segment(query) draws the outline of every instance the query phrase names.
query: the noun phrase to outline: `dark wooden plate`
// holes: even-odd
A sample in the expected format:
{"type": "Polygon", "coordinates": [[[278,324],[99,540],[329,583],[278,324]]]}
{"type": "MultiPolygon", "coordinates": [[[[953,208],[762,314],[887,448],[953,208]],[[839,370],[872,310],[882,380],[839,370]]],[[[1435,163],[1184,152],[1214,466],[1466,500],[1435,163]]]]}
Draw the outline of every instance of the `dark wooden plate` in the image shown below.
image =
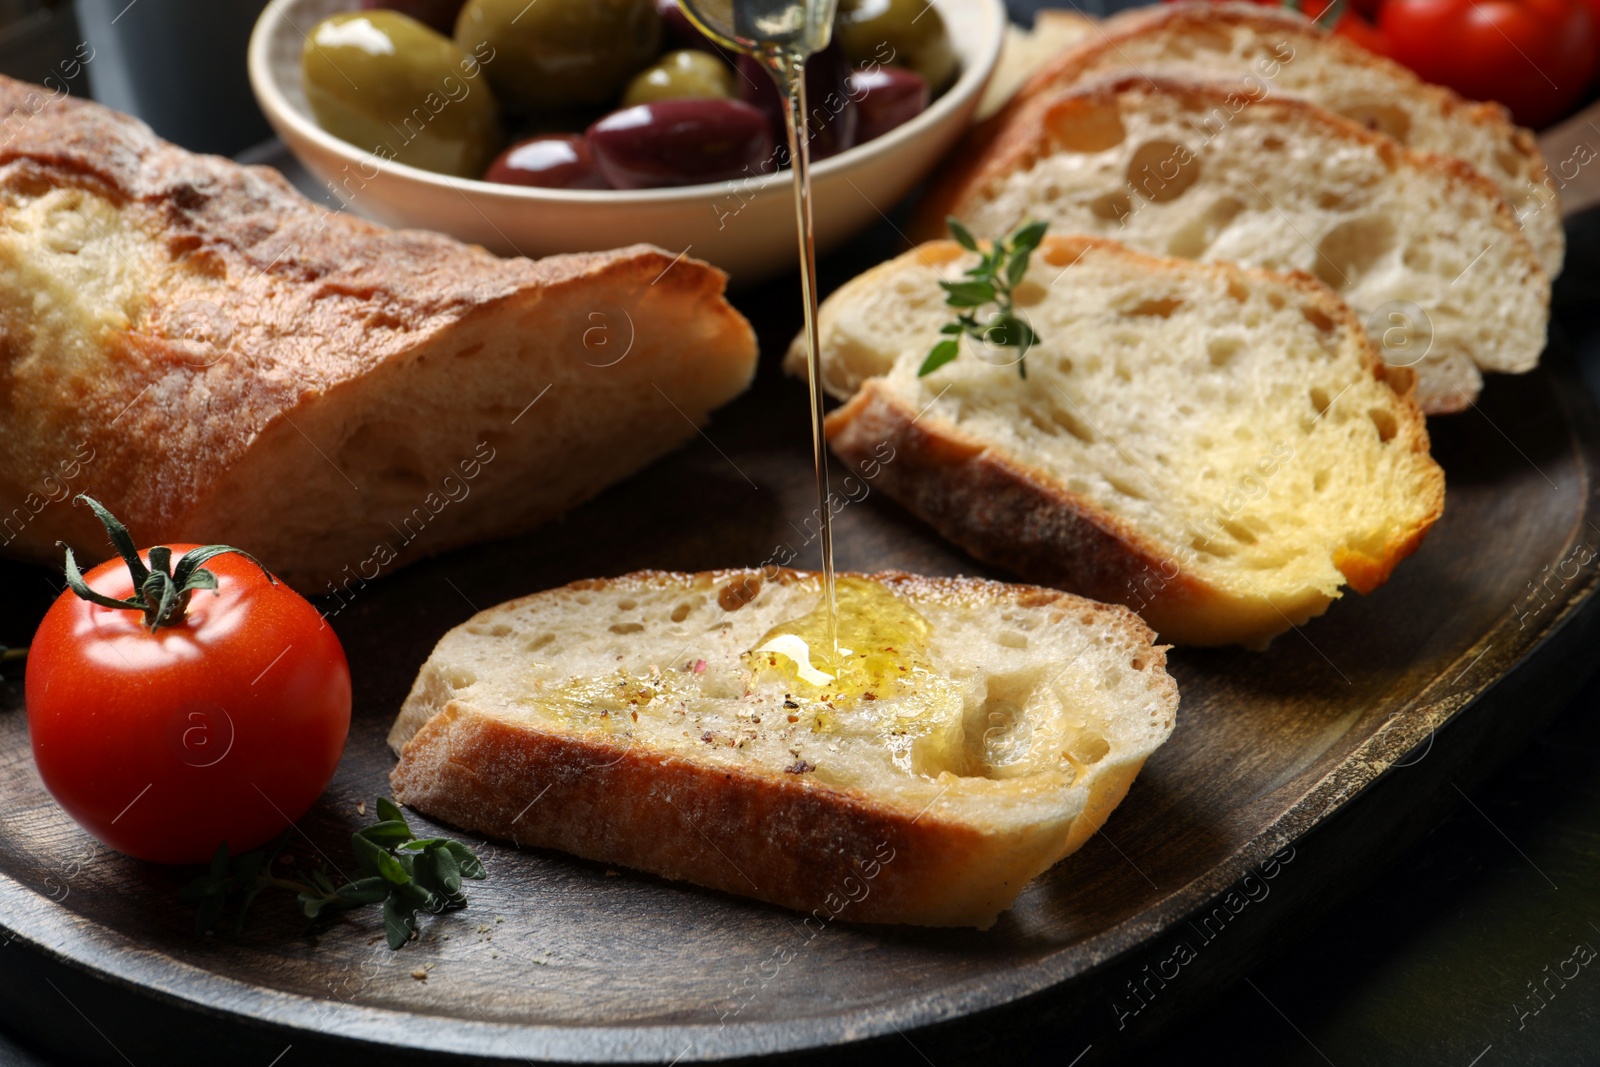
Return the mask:
{"type": "MultiPolygon", "coordinates": [[[[1582,679],[1560,647],[1591,638],[1600,513],[1593,487],[1599,418],[1557,351],[1538,373],[1492,381],[1479,410],[1433,422],[1434,448],[1449,477],[1447,514],[1418,554],[1372,597],[1351,596],[1265,653],[1177,651],[1171,661],[1183,695],[1179,726],[1099,837],[1029,887],[988,933],[826,924],[817,934],[780,909],[552,854],[484,844],[490,874],[463,911],[425,920],[423,940],[391,954],[369,914],[305,937],[287,908],[263,906],[245,935],[196,939],[176,891],[189,873],[145,865],[99,849],[49,799],[31,766],[19,683],[0,690],[0,919],[10,939],[0,980],[4,1016],[42,1041],[99,1062],[219,1062],[223,1051],[265,1064],[286,1046],[394,1063],[397,1049],[528,1060],[693,1060],[821,1049],[884,1038],[900,1053],[983,1043],[995,1025],[1019,1035],[1045,1024],[1064,1061],[1096,1046],[1095,1058],[1178,1002],[1240,965],[1337,896],[1333,886],[1422,829],[1452,783],[1509,750],[1560,706],[1551,693],[1582,679]],[[926,1028],[977,1014],[996,1022],[929,1033],[926,1028]],[[1305,835],[1337,812],[1338,833],[1305,835]]],[[[428,560],[362,590],[330,617],[348,651],[358,693],[349,748],[335,783],[302,825],[295,851],[322,850],[339,863],[393,762],[382,738],[416,668],[439,635],[482,606],[579,577],[649,567],[692,569],[761,562],[787,542],[806,556],[804,521],[814,506],[801,387],[775,370],[788,317],[774,315],[762,340],[769,356],[755,390],[718,416],[700,440],[535,535],[428,560]]],[[[982,571],[874,492],[839,515],[840,566],[947,574],[982,571]]],[[[7,630],[26,630],[53,592],[48,571],[7,567],[7,630]]]]}
{"type": "MultiPolygon", "coordinates": [[[[1099,836],[1030,886],[992,931],[938,931],[828,923],[818,933],[784,910],[549,853],[483,843],[490,880],[474,886],[468,909],[425,920],[422,940],[391,954],[373,917],[361,914],[308,937],[288,907],[260,905],[245,935],[197,939],[177,889],[193,873],[144,865],[101,849],[53,805],[32,767],[19,680],[0,681],[0,1011],[7,1025],[72,1058],[103,1063],[425,1063],[445,1053],[477,1061],[694,1061],[776,1054],[786,1060],[963,1063],[983,1053],[1037,1054],[1061,1065],[1099,1062],[1147,1039],[1326,912],[1548,722],[1597,663],[1600,416],[1559,341],[1533,375],[1492,378],[1478,409],[1430,423],[1435,454],[1448,474],[1447,512],[1418,554],[1372,597],[1350,596],[1264,653],[1177,650],[1170,661],[1183,693],[1178,726],[1099,836]]],[[[382,739],[416,669],[443,631],[497,601],[581,578],[651,567],[690,570],[761,563],[794,550],[798,566],[816,560],[807,522],[815,506],[803,388],[775,366],[798,322],[789,279],[735,299],[757,325],[766,358],[754,389],[716,417],[701,439],[534,535],[427,560],[324,606],[347,649],[357,690],[350,742],[336,781],[299,827],[295,850],[341,859],[394,762],[382,739]]],[[[872,490],[838,515],[838,564],[846,569],[989,574],[872,490]]],[[[50,571],[0,563],[0,643],[24,644],[61,583],[50,571]]],[[[825,265],[834,284],[900,250],[888,223],[825,265]]],[[[1575,144],[1589,129],[1577,121],[1555,132],[1575,144]]],[[[1546,155],[1563,160],[1573,152],[1551,140],[1546,155]]]]}

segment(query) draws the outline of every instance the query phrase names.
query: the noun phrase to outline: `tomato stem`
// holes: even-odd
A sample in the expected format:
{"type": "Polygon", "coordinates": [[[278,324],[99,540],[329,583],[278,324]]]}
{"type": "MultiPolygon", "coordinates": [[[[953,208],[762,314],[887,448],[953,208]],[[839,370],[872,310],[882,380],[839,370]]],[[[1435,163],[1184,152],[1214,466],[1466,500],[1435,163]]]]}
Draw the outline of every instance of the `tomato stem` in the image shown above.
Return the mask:
{"type": "Polygon", "coordinates": [[[141,557],[126,527],[99,502],[82,493],[76,499],[84,502],[104,526],[114,546],[127,565],[135,590],[134,596],[119,600],[97,592],[87,584],[76,562],[72,549],[63,542],[57,542],[65,551],[65,576],[68,586],[81,598],[102,607],[142,611],[147,628],[153,633],[162,625],[180,625],[183,621],[192,593],[199,589],[217,590],[216,575],[200,566],[215,556],[226,553],[236,554],[256,564],[271,583],[276,585],[276,579],[262,564],[247,552],[227,545],[206,545],[189,550],[173,566],[171,547],[155,546],[148,550],[148,567],[141,557]]]}
{"type": "Polygon", "coordinates": [[[1331,31],[1340,22],[1347,6],[1347,0],[1335,0],[1314,18],[1314,23],[1320,30],[1331,31]]]}

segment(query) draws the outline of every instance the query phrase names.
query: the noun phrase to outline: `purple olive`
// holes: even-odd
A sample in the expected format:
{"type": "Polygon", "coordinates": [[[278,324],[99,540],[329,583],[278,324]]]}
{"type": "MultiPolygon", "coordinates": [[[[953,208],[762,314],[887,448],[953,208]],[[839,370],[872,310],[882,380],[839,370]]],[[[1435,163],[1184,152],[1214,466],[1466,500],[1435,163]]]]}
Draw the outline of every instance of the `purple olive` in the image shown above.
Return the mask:
{"type": "Polygon", "coordinates": [[[615,188],[628,189],[699,184],[770,171],[775,143],[766,118],[753,106],[736,100],[676,98],[626,108],[607,115],[589,128],[587,136],[602,172],[615,188]]]}
{"type": "MultiPolygon", "coordinates": [[[[824,50],[806,60],[806,88],[811,159],[816,162],[852,147],[858,141],[858,114],[847,88],[848,62],[838,42],[834,41],[824,50]]],[[[741,55],[738,64],[738,89],[740,97],[760,109],[767,117],[778,143],[787,145],[788,132],[784,122],[777,84],[768,70],[752,57],[741,55]]]]}
{"type": "Polygon", "coordinates": [[[361,6],[363,10],[387,9],[402,13],[424,24],[446,36],[452,36],[456,19],[466,0],[362,0],[361,6]]]}
{"type": "Polygon", "coordinates": [[[854,72],[849,77],[849,94],[855,103],[859,118],[857,137],[858,144],[870,141],[908,121],[926,109],[930,100],[930,89],[926,80],[914,72],[896,67],[876,66],[854,72]]]}
{"type": "Polygon", "coordinates": [[[522,140],[504,151],[490,166],[484,176],[484,180],[497,183],[552,188],[581,189],[603,189],[611,187],[600,170],[590,145],[582,134],[546,134],[522,140]]]}

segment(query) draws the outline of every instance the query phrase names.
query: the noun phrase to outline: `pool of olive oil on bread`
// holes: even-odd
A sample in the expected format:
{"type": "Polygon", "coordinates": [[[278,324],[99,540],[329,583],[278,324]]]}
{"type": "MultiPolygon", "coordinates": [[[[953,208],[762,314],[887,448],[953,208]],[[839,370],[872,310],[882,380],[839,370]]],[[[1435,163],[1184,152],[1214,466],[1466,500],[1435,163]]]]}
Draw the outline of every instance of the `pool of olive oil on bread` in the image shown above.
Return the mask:
{"type": "Polygon", "coordinates": [[[1080,847],[1121,800],[1142,764],[1171,733],[1179,694],[1150,632],[1130,611],[1035,587],[905,575],[841,576],[838,591],[840,654],[829,654],[820,575],[778,570],[677,574],[645,572],[535,594],[485,611],[445,635],[424,665],[388,738],[402,758],[391,777],[397,799],[461,828],[759,897],[807,913],[882,845],[895,857],[851,916],[853,920],[988,927],[1030,879],[1080,847]],[[540,818],[521,818],[537,798],[540,818]]]}

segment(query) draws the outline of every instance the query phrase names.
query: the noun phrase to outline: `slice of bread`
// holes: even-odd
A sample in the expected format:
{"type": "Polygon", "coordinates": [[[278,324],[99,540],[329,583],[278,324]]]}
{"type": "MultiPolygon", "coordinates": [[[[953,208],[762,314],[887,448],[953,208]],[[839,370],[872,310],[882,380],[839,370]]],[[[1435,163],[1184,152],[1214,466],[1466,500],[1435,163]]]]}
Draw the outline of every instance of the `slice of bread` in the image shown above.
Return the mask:
{"type": "MultiPolygon", "coordinates": [[[[1443,509],[1444,477],[1430,456],[1424,420],[1410,394],[1410,372],[1384,366],[1346,305],[1313,279],[1145,256],[1103,240],[1047,236],[1016,296],[1040,341],[1026,354],[1025,379],[1014,367],[993,365],[969,351],[924,378],[917,371],[950,316],[937,281],[957,278],[976,259],[951,242],[928,243],[851,281],[823,302],[819,322],[825,389],[850,401],[827,418],[832,450],[851,465],[894,449],[874,483],[973,555],[1037,581],[1134,607],[1166,642],[1262,647],[1274,636],[1323,612],[1345,584],[1370,592],[1417,546],[1443,509]]],[[[797,345],[785,366],[802,376],[806,366],[797,345]]]]}
{"type": "Polygon", "coordinates": [[[921,209],[918,233],[940,233],[944,216],[954,214],[982,238],[1003,235],[1028,218],[1045,218],[1057,231],[1105,235],[1153,253],[1236,262],[1269,270],[1304,270],[1329,284],[1352,306],[1390,363],[1417,367],[1419,400],[1429,413],[1456,411],[1469,405],[1481,389],[1480,369],[1519,373],[1535,366],[1545,344],[1551,284],[1497,188],[1460,161],[1413,152],[1301,99],[1247,96],[1223,85],[1125,76],[1051,95],[1006,125],[979,171],[935,191],[921,209]]]}
{"type": "Polygon", "coordinates": [[[750,325],[723,299],[724,275],[711,266],[645,246],[537,261],[501,258],[436,233],[389,230],[308,202],[275,171],[185,152],[127,116],[0,77],[0,117],[8,115],[0,165],[0,551],[60,564],[57,539],[71,542],[86,562],[111,552],[98,522],[68,498],[85,491],[110,507],[144,543],[223,542],[248,550],[305,592],[348,594],[381,573],[454,546],[518,532],[559,514],[692,437],[711,410],[743,392],[756,370],[756,343],[750,325]]]}
{"type": "Polygon", "coordinates": [[[1096,33],[1084,34],[1039,67],[1020,95],[1033,98],[1117,71],[1205,80],[1235,80],[1265,92],[1304,98],[1416,150],[1460,158],[1496,183],[1516,214],[1549,277],[1558,276],[1564,259],[1565,237],[1558,200],[1544,160],[1531,132],[1516,126],[1499,103],[1467,101],[1449,89],[1424,82],[1407,68],[1365,49],[1344,36],[1325,33],[1297,13],[1250,4],[1188,3],[1133,10],[1105,21],[1096,33]]]}
{"type": "Polygon", "coordinates": [[[1031,879],[1083,844],[1121,800],[1142,764],[1172,731],[1179,692],[1148,629],[1128,610],[1049,590],[970,579],[930,579],[895,573],[840,577],[840,645],[853,649],[838,685],[802,682],[790,658],[765,649],[775,627],[801,618],[812,635],[821,596],[819,575],[773,568],[687,574],[644,572],[547,591],[489,609],[446,634],[424,664],[388,738],[401,758],[390,779],[398,800],[428,815],[468,830],[623,865],[816,914],[854,921],[988,927],[1031,879]]]}

